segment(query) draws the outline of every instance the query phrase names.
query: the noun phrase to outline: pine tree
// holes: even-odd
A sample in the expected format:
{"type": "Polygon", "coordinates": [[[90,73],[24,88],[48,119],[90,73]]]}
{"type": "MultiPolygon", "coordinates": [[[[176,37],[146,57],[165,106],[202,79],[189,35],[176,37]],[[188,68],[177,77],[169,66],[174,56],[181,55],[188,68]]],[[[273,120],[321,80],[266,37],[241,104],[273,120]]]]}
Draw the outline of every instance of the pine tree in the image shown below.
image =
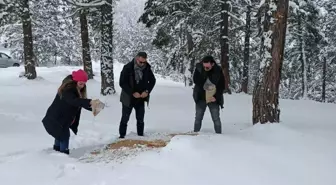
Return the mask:
{"type": "Polygon", "coordinates": [[[113,60],[113,12],[114,0],[109,0],[103,1],[105,0],[93,1],[83,2],[79,0],[65,0],[69,3],[78,7],[83,7],[97,10],[101,11],[97,15],[101,15],[99,26],[100,26],[101,46],[101,94],[105,96],[106,95],[115,94],[116,92],[114,84],[113,60]]]}
{"type": "Polygon", "coordinates": [[[115,94],[116,92],[114,85],[113,59],[113,1],[111,0],[107,0],[105,5],[101,6],[101,35],[102,39],[101,58],[101,93],[102,95],[106,95],[115,94]]]}
{"type": "Polygon", "coordinates": [[[263,66],[263,76],[261,76],[255,88],[253,95],[253,124],[261,123],[262,124],[269,123],[280,122],[279,95],[279,90],[285,43],[286,32],[287,26],[287,20],[288,8],[289,0],[266,0],[262,6],[264,13],[263,32],[264,40],[264,44],[262,49],[264,52],[264,59],[265,64],[263,66]]]}
{"type": "Polygon", "coordinates": [[[318,29],[319,18],[317,8],[312,0],[306,0],[302,1],[294,0],[290,9],[289,27],[288,42],[287,46],[286,58],[288,61],[287,65],[291,66],[287,72],[288,76],[291,80],[292,85],[290,89],[292,92],[295,98],[301,97],[306,100],[310,94],[311,95],[308,91],[312,85],[312,81],[314,78],[314,71],[317,71],[316,65],[322,62],[318,57],[319,51],[319,45],[322,37],[318,29]],[[301,82],[301,91],[298,91],[298,86],[301,82]]]}
{"type": "Polygon", "coordinates": [[[0,7],[2,12],[2,20],[1,24],[3,25],[8,24],[12,24],[17,21],[21,22],[22,26],[23,33],[24,59],[25,68],[25,72],[24,76],[28,79],[35,79],[37,76],[35,66],[35,60],[33,48],[33,42],[32,27],[31,14],[29,4],[29,0],[13,0],[11,1],[5,0],[2,6],[0,7]]]}

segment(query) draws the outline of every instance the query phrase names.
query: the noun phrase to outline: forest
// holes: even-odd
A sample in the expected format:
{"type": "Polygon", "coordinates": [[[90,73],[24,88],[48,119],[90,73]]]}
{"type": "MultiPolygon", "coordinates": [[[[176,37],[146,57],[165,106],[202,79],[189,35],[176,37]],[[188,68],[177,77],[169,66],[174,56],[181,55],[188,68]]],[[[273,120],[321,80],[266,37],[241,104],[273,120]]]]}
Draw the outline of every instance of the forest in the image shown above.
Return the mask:
{"type": "Polygon", "coordinates": [[[95,76],[92,71],[92,62],[101,62],[101,95],[116,94],[113,67],[114,62],[128,63],[138,51],[146,51],[149,55],[148,61],[153,67],[155,73],[182,82],[187,86],[193,86],[192,75],[196,63],[205,55],[213,55],[221,66],[226,80],[225,85],[227,94],[238,93],[245,93],[253,95],[253,123],[280,122],[279,98],[296,100],[305,99],[328,103],[336,103],[336,79],[334,75],[336,71],[336,1],[321,0],[181,0],[66,0],[0,0],[0,45],[5,48],[10,48],[12,56],[23,61],[25,69],[25,77],[32,80],[37,77],[36,67],[43,66],[72,65],[84,66],[91,79],[95,76]]]}

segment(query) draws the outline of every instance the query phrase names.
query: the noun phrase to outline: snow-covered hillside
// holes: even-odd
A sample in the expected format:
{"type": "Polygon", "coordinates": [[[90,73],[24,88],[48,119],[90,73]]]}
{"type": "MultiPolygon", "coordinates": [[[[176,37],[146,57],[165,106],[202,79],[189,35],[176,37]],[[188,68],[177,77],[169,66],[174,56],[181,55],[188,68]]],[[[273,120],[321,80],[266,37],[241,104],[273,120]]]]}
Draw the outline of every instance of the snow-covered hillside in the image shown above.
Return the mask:
{"type": "MultiPolygon", "coordinates": [[[[219,135],[214,134],[212,121],[207,111],[204,118],[202,132],[199,136],[175,136],[166,147],[152,151],[142,152],[130,159],[125,158],[122,164],[107,160],[99,162],[86,162],[79,159],[93,149],[102,147],[117,140],[121,109],[118,95],[106,98],[99,96],[100,87],[99,66],[95,65],[94,69],[96,76],[94,80],[88,82],[89,97],[98,98],[107,103],[108,107],[95,118],[87,111],[82,111],[82,117],[77,137],[72,134],[70,142],[70,156],[50,151],[54,140],[46,133],[41,122],[47,108],[53,99],[62,79],[73,70],[80,67],[67,67],[37,68],[39,79],[31,81],[18,77],[23,68],[12,68],[0,69],[0,174],[1,184],[6,185],[132,185],[247,185],[336,185],[336,172],[336,127],[335,120],[336,104],[325,104],[309,101],[299,101],[281,100],[281,124],[273,124],[252,126],[251,122],[252,112],[252,102],[250,96],[237,94],[231,95],[225,95],[225,107],[221,113],[223,125],[223,134],[219,135]]],[[[191,89],[180,84],[158,77],[158,82],[153,92],[149,108],[146,108],[145,123],[145,130],[149,138],[153,135],[163,133],[176,133],[187,132],[193,130],[194,108],[191,89]]],[[[129,122],[128,132],[136,132],[134,111],[129,122]]],[[[122,65],[116,63],[115,67],[116,87],[122,65]]],[[[113,152],[109,155],[118,155],[113,152]]],[[[117,91],[121,92],[118,86],[117,91]]]]}

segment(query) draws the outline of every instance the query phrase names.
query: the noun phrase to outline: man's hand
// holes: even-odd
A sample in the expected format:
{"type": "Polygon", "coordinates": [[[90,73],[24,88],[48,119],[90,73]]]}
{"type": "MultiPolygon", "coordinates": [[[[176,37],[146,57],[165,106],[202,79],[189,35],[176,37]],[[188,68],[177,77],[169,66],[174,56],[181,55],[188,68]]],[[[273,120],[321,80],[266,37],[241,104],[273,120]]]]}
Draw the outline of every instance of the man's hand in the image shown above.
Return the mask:
{"type": "Polygon", "coordinates": [[[138,92],[134,92],[136,93],[133,93],[133,96],[136,98],[140,98],[141,96],[138,92]]]}
{"type": "Polygon", "coordinates": [[[211,97],[210,101],[212,102],[216,102],[216,98],[215,97],[211,97]]]}
{"type": "Polygon", "coordinates": [[[148,92],[142,92],[141,97],[142,98],[146,98],[148,96],[148,92]]]}

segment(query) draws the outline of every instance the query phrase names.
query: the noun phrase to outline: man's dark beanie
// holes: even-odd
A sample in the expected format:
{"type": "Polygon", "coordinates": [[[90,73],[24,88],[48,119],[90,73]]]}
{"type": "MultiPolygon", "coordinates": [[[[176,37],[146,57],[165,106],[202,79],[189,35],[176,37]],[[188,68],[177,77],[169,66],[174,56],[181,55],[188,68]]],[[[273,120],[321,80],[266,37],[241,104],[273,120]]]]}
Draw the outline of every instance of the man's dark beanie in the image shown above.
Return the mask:
{"type": "Polygon", "coordinates": [[[206,55],[208,56],[203,57],[201,61],[202,62],[207,62],[216,63],[214,59],[211,55],[206,55]]]}

